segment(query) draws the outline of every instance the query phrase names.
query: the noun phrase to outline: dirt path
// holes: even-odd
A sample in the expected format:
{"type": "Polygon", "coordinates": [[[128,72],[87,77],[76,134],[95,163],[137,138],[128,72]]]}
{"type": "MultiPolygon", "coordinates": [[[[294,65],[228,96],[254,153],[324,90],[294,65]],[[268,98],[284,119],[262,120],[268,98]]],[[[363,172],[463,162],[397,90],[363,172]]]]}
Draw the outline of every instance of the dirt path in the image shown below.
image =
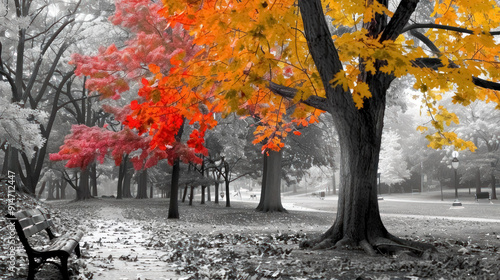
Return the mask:
{"type": "Polygon", "coordinates": [[[144,246],[151,237],[151,232],[145,231],[142,227],[144,221],[129,220],[124,218],[121,209],[116,207],[102,207],[98,214],[99,218],[93,221],[96,225],[94,232],[87,232],[83,238],[81,244],[84,244],[85,251],[91,259],[88,263],[88,267],[91,271],[95,271],[94,275],[94,279],[124,280],[129,279],[175,279],[178,277],[167,262],[161,261],[158,259],[162,252],[144,246]]]}

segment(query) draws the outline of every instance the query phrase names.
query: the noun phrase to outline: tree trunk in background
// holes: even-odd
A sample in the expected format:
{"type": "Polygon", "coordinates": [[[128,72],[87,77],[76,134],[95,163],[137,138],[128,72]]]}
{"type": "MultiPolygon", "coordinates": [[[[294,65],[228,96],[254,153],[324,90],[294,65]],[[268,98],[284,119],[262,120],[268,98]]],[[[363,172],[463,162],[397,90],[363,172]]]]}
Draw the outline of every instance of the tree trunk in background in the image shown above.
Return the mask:
{"type": "Polygon", "coordinates": [[[261,193],[259,203],[256,209],[256,211],[262,211],[264,204],[265,195],[266,189],[268,162],[267,157],[265,152],[263,155],[263,168],[261,188],[261,193]]]}
{"type": "Polygon", "coordinates": [[[193,201],[194,195],[194,187],[192,184],[190,187],[189,202],[189,206],[192,206],[193,202],[192,204],[193,201]]]}
{"type": "Polygon", "coordinates": [[[336,179],[335,172],[332,177],[332,182],[333,194],[336,194],[336,179]]]}
{"type": "Polygon", "coordinates": [[[492,184],[491,189],[491,199],[495,199],[495,200],[497,199],[496,190],[496,179],[494,174],[492,172],[491,176],[491,180],[492,184]]]}
{"type": "Polygon", "coordinates": [[[150,198],[153,198],[153,185],[151,185],[150,188],[150,198]]]}
{"type": "MultiPolygon", "coordinates": [[[[176,159],[173,165],[171,183],[171,195],[170,199],[168,215],[168,219],[179,219],[178,203],[179,189],[180,167],[180,163],[179,159],[176,159]]],[[[181,138],[184,131],[184,126],[185,120],[184,118],[175,139],[179,142],[181,141],[181,138]]]]}
{"type": "Polygon", "coordinates": [[[117,194],[116,199],[122,199],[123,197],[123,187],[124,179],[126,172],[126,171],[123,160],[119,167],[119,171],[117,187],[117,194]]]}
{"type": "Polygon", "coordinates": [[[221,175],[220,173],[217,173],[216,177],[214,172],[214,179],[216,180],[215,184],[215,188],[214,192],[215,192],[214,198],[214,202],[215,204],[219,204],[219,183],[221,175]]]}
{"type": "Polygon", "coordinates": [[[479,166],[476,170],[475,175],[475,179],[476,193],[482,192],[481,191],[481,182],[480,171],[479,166]]]}
{"type": "Polygon", "coordinates": [[[56,200],[60,200],[60,182],[58,182],[54,185],[56,185],[55,189],[56,193],[56,197],[55,198],[56,200]]]}
{"type": "Polygon", "coordinates": [[[171,190],[170,200],[168,214],[168,219],[179,219],[178,202],[178,191],[179,189],[178,184],[180,173],[180,164],[179,159],[175,159],[172,171],[171,190]]]}
{"type": "Polygon", "coordinates": [[[56,199],[54,197],[54,189],[55,187],[51,179],[50,178],[47,182],[47,188],[48,192],[47,195],[47,199],[45,200],[52,200],[56,199]]]}
{"type": "Polygon", "coordinates": [[[122,197],[125,198],[132,198],[133,196],[131,192],[131,183],[133,175],[133,173],[131,170],[127,170],[126,168],[123,180],[122,197]]]}
{"type": "Polygon", "coordinates": [[[281,202],[281,171],[282,167],[281,163],[283,150],[282,148],[279,152],[273,151],[266,151],[264,154],[264,164],[265,168],[264,172],[266,175],[262,177],[265,178],[265,187],[263,187],[263,191],[261,193],[261,202],[256,210],[263,212],[286,212],[281,202]]]}
{"type": "Polygon", "coordinates": [[[205,204],[205,196],[206,186],[201,186],[201,203],[199,204],[205,204]]]}
{"type": "Polygon", "coordinates": [[[43,192],[44,191],[46,186],[46,182],[44,181],[41,186],[39,190],[37,198],[40,199],[41,199],[43,192]]]}
{"type": "Polygon", "coordinates": [[[143,199],[148,198],[147,193],[147,184],[148,178],[147,173],[147,169],[145,169],[140,171],[137,182],[138,183],[136,199],[143,199]]]}
{"type": "Polygon", "coordinates": [[[65,191],[68,183],[64,178],[61,178],[60,188],[61,194],[61,199],[66,199],[66,195],[65,191]]]}
{"type": "MultiPolygon", "coordinates": [[[[211,201],[211,186],[209,186],[211,185],[207,186],[207,200],[208,202],[211,201]]],[[[208,173],[207,176],[209,176],[208,173]]]]}
{"type": "Polygon", "coordinates": [[[98,163],[94,162],[90,165],[90,182],[92,191],[92,195],[93,197],[97,197],[98,196],[97,185],[97,164],[98,163]]]}
{"type": "Polygon", "coordinates": [[[182,197],[182,202],[184,203],[186,199],[188,190],[188,184],[185,184],[184,191],[182,197]]]}
{"type": "Polygon", "coordinates": [[[123,172],[124,172],[123,176],[122,193],[122,197],[125,198],[131,198],[133,197],[131,191],[131,182],[133,175],[133,170],[129,168],[129,164],[128,155],[127,155],[123,157],[123,162],[124,167],[123,172]]]}
{"type": "Polygon", "coordinates": [[[80,172],[80,179],[79,186],[77,190],[76,199],[77,201],[81,200],[85,200],[91,198],[91,195],[89,187],[89,170],[88,168],[80,172]]]}
{"type": "Polygon", "coordinates": [[[226,162],[224,162],[224,175],[225,173],[224,179],[225,183],[226,201],[226,207],[231,207],[230,202],[230,179],[229,177],[230,173],[229,164],[226,162]]]}

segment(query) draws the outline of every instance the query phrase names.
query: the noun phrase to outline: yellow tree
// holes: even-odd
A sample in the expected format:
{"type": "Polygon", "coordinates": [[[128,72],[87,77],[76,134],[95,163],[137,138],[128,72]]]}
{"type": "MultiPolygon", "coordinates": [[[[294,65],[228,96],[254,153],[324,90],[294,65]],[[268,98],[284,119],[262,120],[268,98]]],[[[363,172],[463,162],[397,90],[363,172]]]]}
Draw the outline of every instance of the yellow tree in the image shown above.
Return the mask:
{"type": "Polygon", "coordinates": [[[426,134],[432,148],[452,145],[457,149],[474,149],[473,144],[459,138],[457,134],[445,129],[453,122],[458,123],[458,117],[438,103],[444,94],[453,94],[454,102],[466,105],[475,100],[499,103],[499,88],[498,54],[500,49],[493,37],[499,33],[500,10],[495,1],[438,1],[425,12],[415,14],[419,0],[403,0],[399,2],[368,0],[182,0],[178,1],[164,1],[164,9],[160,12],[171,27],[180,24],[190,31],[194,43],[204,49],[194,58],[184,64],[179,53],[179,67],[183,83],[200,92],[217,90],[213,100],[225,101],[227,112],[256,115],[261,121],[255,132],[256,142],[265,141],[264,149],[278,150],[283,146],[282,139],[297,126],[304,126],[317,121],[317,116],[324,112],[330,113],[339,136],[341,159],[340,187],[337,217],[332,227],[317,240],[308,241],[303,245],[318,248],[349,245],[362,247],[369,255],[388,247],[392,249],[411,247],[416,251],[433,250],[433,246],[400,239],[390,234],[381,221],[377,198],[376,180],[387,91],[393,80],[408,75],[413,76],[415,89],[419,90],[424,109],[432,120],[430,127],[417,127],[426,134]],[[283,114],[294,108],[290,121],[286,121],[283,114]]]}

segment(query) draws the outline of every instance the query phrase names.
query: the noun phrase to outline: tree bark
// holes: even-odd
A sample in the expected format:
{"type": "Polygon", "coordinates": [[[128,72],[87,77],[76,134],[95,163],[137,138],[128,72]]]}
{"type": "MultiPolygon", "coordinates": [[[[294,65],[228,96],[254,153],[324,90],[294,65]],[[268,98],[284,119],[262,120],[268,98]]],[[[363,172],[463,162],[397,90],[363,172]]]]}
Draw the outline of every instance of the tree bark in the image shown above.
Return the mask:
{"type": "Polygon", "coordinates": [[[188,188],[188,184],[185,184],[185,185],[182,197],[182,202],[184,203],[187,196],[188,188]]]}
{"type": "Polygon", "coordinates": [[[148,198],[147,193],[147,182],[148,178],[147,173],[147,169],[145,169],[140,171],[137,182],[138,183],[136,199],[143,199],[148,198]]]}
{"type": "Polygon", "coordinates": [[[98,196],[97,185],[97,164],[98,163],[94,162],[90,165],[90,182],[92,190],[92,195],[93,197],[97,197],[98,196]]]}
{"type": "Polygon", "coordinates": [[[76,200],[79,201],[79,200],[83,200],[90,199],[91,195],[89,185],[89,170],[87,167],[86,169],[81,171],[80,174],[80,179],[79,186],[77,190],[76,200]]]}
{"type": "Polygon", "coordinates": [[[192,206],[193,205],[194,191],[194,187],[192,184],[190,187],[189,202],[189,206],[192,206]]]}
{"type": "Polygon", "coordinates": [[[171,193],[169,202],[168,219],[179,219],[178,202],[178,192],[179,188],[178,185],[180,174],[180,163],[179,159],[175,159],[172,171],[171,188],[171,193]]]}
{"type": "Polygon", "coordinates": [[[225,176],[224,177],[225,184],[226,200],[226,207],[231,207],[230,202],[230,172],[229,165],[228,163],[224,161],[224,168],[223,166],[225,176]]]}
{"type": "Polygon", "coordinates": [[[67,185],[68,182],[63,178],[61,179],[60,188],[60,198],[62,199],[66,199],[66,192],[65,192],[67,185]]]}
{"type": "MultiPolygon", "coordinates": [[[[173,166],[172,172],[171,185],[171,193],[169,207],[168,215],[167,219],[179,219],[178,203],[179,189],[180,167],[180,163],[179,159],[175,159],[173,166]]],[[[185,119],[183,119],[183,122],[176,136],[175,135],[176,140],[180,142],[184,129],[184,125],[185,119]]]]}
{"type": "Polygon", "coordinates": [[[55,184],[53,184],[52,180],[48,180],[47,184],[48,188],[47,187],[48,192],[46,201],[47,200],[54,200],[55,198],[54,196],[55,184]]]}
{"type": "Polygon", "coordinates": [[[481,169],[477,168],[475,174],[475,182],[476,190],[476,194],[481,192],[481,179],[480,170],[481,169]]]}
{"type": "Polygon", "coordinates": [[[38,192],[38,194],[37,198],[40,199],[41,199],[43,192],[44,191],[46,186],[46,182],[44,181],[41,186],[38,192]]]}
{"type": "Polygon", "coordinates": [[[492,184],[491,189],[491,199],[495,199],[495,200],[497,199],[496,190],[496,180],[495,176],[492,170],[491,179],[492,184]]]}
{"type": "Polygon", "coordinates": [[[206,186],[201,186],[201,200],[200,204],[205,204],[205,196],[206,186]]]}
{"type": "Polygon", "coordinates": [[[117,187],[117,194],[116,199],[122,199],[123,197],[123,185],[124,179],[126,172],[126,168],[124,164],[124,163],[123,159],[119,167],[119,171],[117,187]]]}
{"type": "Polygon", "coordinates": [[[281,163],[283,151],[282,148],[279,152],[273,151],[266,151],[264,154],[264,168],[263,181],[265,182],[261,192],[261,197],[260,202],[256,210],[263,212],[287,212],[282,205],[281,200],[281,163]]]}

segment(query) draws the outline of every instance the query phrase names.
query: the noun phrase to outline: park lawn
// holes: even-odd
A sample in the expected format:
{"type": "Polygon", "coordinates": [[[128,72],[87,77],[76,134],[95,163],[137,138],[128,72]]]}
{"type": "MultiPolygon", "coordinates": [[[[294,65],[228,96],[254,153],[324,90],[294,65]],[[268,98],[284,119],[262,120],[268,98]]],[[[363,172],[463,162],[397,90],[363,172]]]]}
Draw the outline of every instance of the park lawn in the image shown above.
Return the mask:
{"type": "MultiPolygon", "coordinates": [[[[256,204],[233,201],[231,209],[208,202],[204,205],[196,203],[192,206],[180,203],[180,220],[167,220],[168,201],[164,199],[123,199],[94,199],[79,202],[61,201],[43,203],[19,195],[18,200],[19,207],[43,206],[52,211],[61,230],[81,227],[87,233],[81,243],[84,257],[80,260],[74,259],[70,267],[74,279],[275,279],[498,279],[500,256],[500,231],[497,224],[486,224],[469,221],[447,221],[432,219],[427,220],[408,218],[385,217],[384,222],[389,231],[401,237],[433,243],[438,250],[438,254],[418,257],[405,253],[372,257],[355,248],[338,250],[303,250],[299,248],[299,242],[323,233],[333,223],[333,213],[296,211],[285,213],[259,213],[254,211],[256,204]],[[469,234],[461,234],[466,229],[469,234]]],[[[17,275],[20,280],[26,275],[26,259],[21,248],[17,249],[17,275]]],[[[46,264],[36,279],[57,279],[58,275],[55,266],[46,264]]],[[[6,246],[1,244],[0,260],[5,260],[6,246]]],[[[3,224],[0,237],[3,241],[8,233],[3,224]]],[[[5,275],[6,265],[0,265],[0,275],[5,275]]],[[[6,210],[2,200],[2,215],[6,210]]]]}

